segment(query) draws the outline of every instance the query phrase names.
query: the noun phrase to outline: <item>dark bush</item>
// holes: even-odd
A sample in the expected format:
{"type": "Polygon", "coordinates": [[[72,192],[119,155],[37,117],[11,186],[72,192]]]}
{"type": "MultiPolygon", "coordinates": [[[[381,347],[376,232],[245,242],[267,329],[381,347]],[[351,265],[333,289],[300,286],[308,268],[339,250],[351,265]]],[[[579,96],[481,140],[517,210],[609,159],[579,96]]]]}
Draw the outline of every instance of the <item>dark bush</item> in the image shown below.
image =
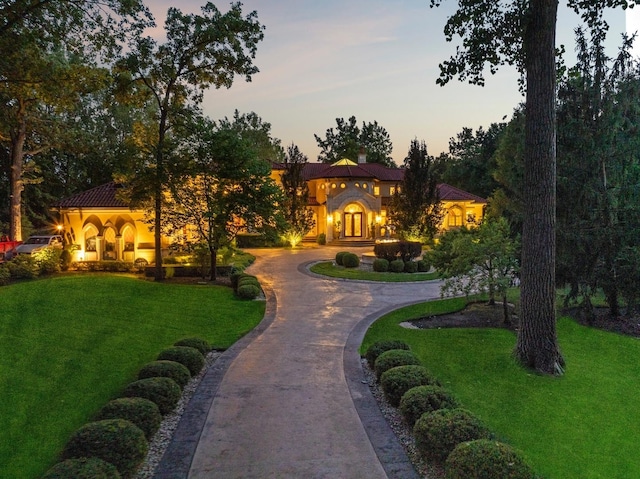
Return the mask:
{"type": "Polygon", "coordinates": [[[174,344],[174,346],[185,346],[192,347],[198,350],[205,356],[212,350],[211,346],[205,339],[196,337],[189,337],[178,340],[174,344]]]}
{"type": "Polygon", "coordinates": [[[390,404],[395,407],[399,405],[403,395],[412,388],[423,385],[436,384],[437,381],[426,368],[420,365],[407,365],[403,366],[396,366],[384,372],[380,378],[380,383],[383,391],[390,404]]]}
{"type": "Polygon", "coordinates": [[[60,259],[60,269],[63,271],[68,271],[69,268],[72,262],[72,256],[71,252],[67,249],[65,249],[61,252],[60,259]]]}
{"type": "Polygon", "coordinates": [[[374,247],[374,253],[377,258],[383,258],[391,262],[397,259],[401,259],[406,262],[418,257],[422,251],[422,246],[420,242],[399,241],[397,242],[391,242],[377,243],[374,247]]]}
{"type": "Polygon", "coordinates": [[[431,266],[428,261],[424,260],[420,260],[417,262],[418,268],[418,272],[427,272],[430,270],[431,266]]]}
{"type": "Polygon", "coordinates": [[[243,284],[238,287],[237,295],[242,299],[252,300],[257,298],[260,294],[261,290],[258,286],[251,284],[243,284]]]}
{"type": "Polygon", "coordinates": [[[6,265],[2,264],[1,266],[0,264],[0,286],[5,286],[9,284],[10,282],[11,277],[11,273],[9,269],[6,265]]]}
{"type": "Polygon", "coordinates": [[[373,262],[373,271],[380,272],[387,272],[389,269],[389,261],[383,258],[375,258],[373,262]]]}
{"type": "Polygon", "coordinates": [[[35,259],[30,255],[23,254],[15,256],[11,261],[7,263],[12,278],[21,279],[32,279],[37,277],[40,273],[40,269],[38,264],[35,259]]]}
{"type": "Polygon", "coordinates": [[[459,408],[455,409],[441,409],[422,415],[415,424],[413,431],[417,450],[422,456],[443,462],[455,447],[462,442],[490,438],[490,431],[478,418],[468,411],[459,408]]]}
{"type": "Polygon", "coordinates": [[[403,260],[399,259],[395,260],[394,260],[389,263],[389,270],[392,272],[396,273],[400,273],[404,272],[405,264],[403,260]]]}
{"type": "Polygon", "coordinates": [[[62,249],[51,247],[46,247],[36,252],[33,252],[32,255],[38,266],[41,275],[44,275],[58,273],[60,270],[62,249]]]}
{"type": "Polygon", "coordinates": [[[379,355],[386,351],[397,349],[409,350],[410,348],[408,344],[403,341],[399,340],[382,340],[374,343],[370,346],[365,353],[365,357],[370,367],[373,369],[375,362],[379,355]]]}
{"type": "Polygon", "coordinates": [[[430,384],[418,386],[410,389],[402,396],[399,406],[400,411],[408,424],[413,427],[415,423],[423,414],[432,412],[441,409],[453,409],[459,407],[458,401],[453,397],[449,391],[444,388],[437,385],[430,384]]]}
{"type": "Polygon", "coordinates": [[[359,258],[356,254],[352,253],[347,253],[342,257],[343,264],[345,268],[354,268],[359,266],[360,262],[359,258]]]}
{"type": "Polygon", "coordinates": [[[235,272],[230,275],[230,281],[232,286],[234,290],[234,292],[237,291],[237,290],[239,279],[246,275],[246,273],[240,272],[235,272]]]}
{"type": "Polygon", "coordinates": [[[392,368],[397,366],[410,365],[420,365],[420,362],[413,352],[403,349],[398,349],[396,350],[389,350],[381,353],[375,361],[374,366],[374,370],[379,381],[383,373],[392,368]]]}
{"type": "Polygon", "coordinates": [[[460,443],[449,455],[445,463],[445,473],[447,479],[491,479],[495,478],[516,479],[533,479],[537,477],[533,470],[524,460],[518,451],[503,443],[485,439],[460,443]]]}
{"type": "Polygon", "coordinates": [[[117,398],[107,403],[98,413],[95,418],[96,421],[108,419],[124,419],[133,423],[143,431],[149,441],[159,428],[162,421],[162,416],[157,405],[153,402],[147,399],[139,397],[130,397],[128,398],[117,398]]]}
{"type": "Polygon", "coordinates": [[[114,465],[123,478],[132,477],[139,466],[145,458],[148,447],[148,443],[142,430],[129,421],[122,419],[109,419],[86,424],[74,433],[65,447],[62,454],[62,459],[69,459],[85,457],[96,457],[114,465]]]}
{"type": "Polygon", "coordinates": [[[138,379],[143,379],[153,377],[167,377],[172,379],[183,389],[187,384],[191,378],[191,374],[185,365],[177,362],[166,360],[160,360],[148,363],[141,368],[138,374],[138,379]]]}
{"type": "Polygon", "coordinates": [[[197,349],[186,346],[173,346],[162,351],[157,358],[159,360],[168,360],[177,362],[186,366],[192,376],[196,376],[200,371],[204,365],[205,361],[204,356],[197,349]]]}
{"type": "Polygon", "coordinates": [[[326,237],[325,233],[320,233],[317,237],[317,244],[321,245],[325,245],[326,243],[326,237]]]}
{"type": "Polygon", "coordinates": [[[55,465],[45,473],[42,479],[121,479],[121,476],[114,465],[96,457],[69,459],[55,465]]]}
{"type": "Polygon", "coordinates": [[[181,396],[181,391],[179,386],[173,379],[165,377],[154,377],[143,379],[133,382],[126,386],[123,392],[123,397],[139,397],[147,399],[155,403],[158,407],[161,414],[165,415],[172,411],[176,406],[181,396]]]}
{"type": "Polygon", "coordinates": [[[348,254],[348,252],[346,251],[342,251],[337,253],[336,254],[335,259],[335,263],[338,265],[343,266],[343,261],[344,255],[348,254]]]}
{"type": "Polygon", "coordinates": [[[404,272],[409,273],[416,273],[418,270],[418,263],[414,261],[409,261],[404,263],[404,272]]]}

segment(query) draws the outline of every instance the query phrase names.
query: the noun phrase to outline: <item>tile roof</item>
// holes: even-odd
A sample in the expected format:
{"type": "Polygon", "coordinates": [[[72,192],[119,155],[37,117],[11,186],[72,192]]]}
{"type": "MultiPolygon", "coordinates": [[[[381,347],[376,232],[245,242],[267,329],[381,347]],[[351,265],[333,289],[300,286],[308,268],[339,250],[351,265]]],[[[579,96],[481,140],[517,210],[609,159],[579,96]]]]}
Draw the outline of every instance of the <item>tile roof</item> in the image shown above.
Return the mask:
{"type": "MultiPolygon", "coordinates": [[[[370,178],[377,179],[381,181],[402,181],[404,177],[404,169],[400,168],[390,168],[377,163],[341,164],[311,163],[306,163],[303,172],[305,180],[319,179],[324,178],[330,179],[337,178],[370,178]]],[[[273,169],[281,170],[285,168],[282,163],[273,163],[273,169]]]]}
{"type": "Polygon", "coordinates": [[[446,183],[442,183],[438,185],[438,189],[441,201],[471,201],[482,204],[487,203],[486,199],[447,184],[446,183]]]}
{"type": "Polygon", "coordinates": [[[116,193],[120,187],[117,183],[111,182],[93,188],[61,200],[54,205],[54,207],[61,208],[129,208],[126,203],[118,199],[116,193]]]}

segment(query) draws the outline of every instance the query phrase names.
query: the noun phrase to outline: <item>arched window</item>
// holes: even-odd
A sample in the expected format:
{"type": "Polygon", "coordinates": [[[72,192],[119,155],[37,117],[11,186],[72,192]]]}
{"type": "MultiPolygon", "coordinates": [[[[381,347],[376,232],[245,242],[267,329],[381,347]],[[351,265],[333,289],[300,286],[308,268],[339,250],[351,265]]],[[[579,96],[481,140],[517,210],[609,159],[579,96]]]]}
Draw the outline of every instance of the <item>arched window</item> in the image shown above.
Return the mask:
{"type": "Polygon", "coordinates": [[[117,259],[116,242],[116,236],[115,232],[113,228],[107,228],[104,233],[104,246],[103,259],[109,260],[113,260],[117,259]]]}
{"type": "Polygon", "coordinates": [[[127,225],[123,230],[123,251],[134,251],[135,236],[135,232],[131,226],[127,225]]]}
{"type": "Polygon", "coordinates": [[[84,234],[85,242],[85,248],[84,248],[86,252],[96,252],[97,248],[97,243],[96,239],[98,232],[96,227],[90,224],[85,230],[84,234]]]}
{"type": "Polygon", "coordinates": [[[462,221],[463,213],[461,208],[457,206],[454,206],[449,209],[448,220],[448,227],[459,227],[463,225],[462,221]]]}

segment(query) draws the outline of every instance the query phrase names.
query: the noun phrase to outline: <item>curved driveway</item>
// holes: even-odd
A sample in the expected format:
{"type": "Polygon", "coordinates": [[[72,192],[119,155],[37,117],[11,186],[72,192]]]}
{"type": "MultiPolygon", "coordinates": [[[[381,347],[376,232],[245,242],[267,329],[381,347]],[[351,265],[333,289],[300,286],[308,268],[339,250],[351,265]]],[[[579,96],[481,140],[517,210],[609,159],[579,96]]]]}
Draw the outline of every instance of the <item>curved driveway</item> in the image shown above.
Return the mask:
{"type": "Polygon", "coordinates": [[[208,372],[183,417],[171,445],[156,474],[156,478],[345,478],[410,478],[416,475],[382,417],[364,382],[358,354],[358,346],[369,324],[386,312],[401,306],[439,297],[438,282],[384,283],[337,280],[318,277],[308,273],[305,265],[314,260],[332,259],[336,252],[345,248],[323,247],[294,250],[270,249],[252,250],[258,259],[247,271],[258,276],[268,295],[267,316],[259,327],[227,351],[208,372]]]}

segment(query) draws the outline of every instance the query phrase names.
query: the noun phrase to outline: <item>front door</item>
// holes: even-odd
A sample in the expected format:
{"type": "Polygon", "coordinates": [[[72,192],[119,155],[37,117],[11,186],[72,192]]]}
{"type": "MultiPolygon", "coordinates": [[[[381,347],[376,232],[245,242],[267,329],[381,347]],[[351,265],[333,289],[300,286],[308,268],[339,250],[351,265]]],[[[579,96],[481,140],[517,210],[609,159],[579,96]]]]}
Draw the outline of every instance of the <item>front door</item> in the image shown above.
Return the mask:
{"type": "Polygon", "coordinates": [[[357,212],[355,213],[345,213],[345,237],[362,237],[362,213],[357,212]]]}

